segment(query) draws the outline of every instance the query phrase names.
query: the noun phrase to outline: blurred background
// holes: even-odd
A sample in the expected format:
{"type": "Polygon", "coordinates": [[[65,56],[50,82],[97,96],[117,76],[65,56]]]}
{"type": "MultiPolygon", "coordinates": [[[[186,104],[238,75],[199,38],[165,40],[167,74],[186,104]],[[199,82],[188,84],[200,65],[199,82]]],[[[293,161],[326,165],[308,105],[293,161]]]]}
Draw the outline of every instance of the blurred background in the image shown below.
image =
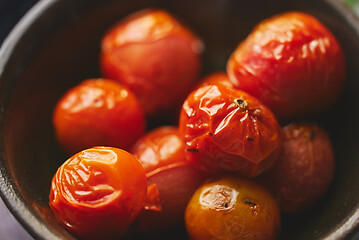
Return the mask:
{"type": "Polygon", "coordinates": [[[359,17],[359,1],[357,0],[343,0],[346,5],[349,6],[359,17]]]}
{"type": "MultiPolygon", "coordinates": [[[[50,1],[48,0],[0,0],[0,46],[6,37],[12,29],[21,18],[29,9],[39,1],[50,1]]],[[[12,240],[16,239],[27,240],[31,240],[33,239],[11,214],[6,207],[0,197],[0,217],[1,221],[0,228],[0,240],[12,240]]],[[[341,0],[349,7],[359,16],[359,0],[341,0]]],[[[354,240],[359,240],[359,232],[351,239],[354,240]]]]}

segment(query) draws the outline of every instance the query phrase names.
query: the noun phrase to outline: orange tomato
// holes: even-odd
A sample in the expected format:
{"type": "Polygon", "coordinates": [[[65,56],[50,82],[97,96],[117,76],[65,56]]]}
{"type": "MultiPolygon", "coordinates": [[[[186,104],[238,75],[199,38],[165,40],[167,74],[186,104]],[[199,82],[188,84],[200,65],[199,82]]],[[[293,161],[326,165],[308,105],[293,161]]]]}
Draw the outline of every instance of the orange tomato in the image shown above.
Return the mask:
{"type": "Polygon", "coordinates": [[[191,199],[186,209],[185,217],[186,228],[191,240],[217,240],[221,239],[232,240],[238,239],[255,240],[275,240],[279,235],[281,226],[280,213],[277,205],[272,195],[264,188],[252,181],[227,176],[217,179],[212,179],[201,186],[195,193],[191,199]]]}
{"type": "Polygon", "coordinates": [[[107,79],[89,79],[81,83],[68,91],[59,101],[55,109],[53,116],[53,123],[58,141],[64,150],[69,154],[73,154],[84,149],[96,146],[109,146],[129,149],[138,138],[143,134],[145,127],[145,118],[141,108],[136,97],[126,88],[118,83],[107,79]]]}
{"type": "Polygon", "coordinates": [[[127,229],[144,205],[147,192],[147,182],[144,170],[137,158],[125,151],[117,148],[107,147],[94,147],[80,152],[68,159],[57,171],[52,181],[51,190],[49,197],[49,204],[58,221],[79,238],[90,239],[114,239],[124,234],[127,229]]]}

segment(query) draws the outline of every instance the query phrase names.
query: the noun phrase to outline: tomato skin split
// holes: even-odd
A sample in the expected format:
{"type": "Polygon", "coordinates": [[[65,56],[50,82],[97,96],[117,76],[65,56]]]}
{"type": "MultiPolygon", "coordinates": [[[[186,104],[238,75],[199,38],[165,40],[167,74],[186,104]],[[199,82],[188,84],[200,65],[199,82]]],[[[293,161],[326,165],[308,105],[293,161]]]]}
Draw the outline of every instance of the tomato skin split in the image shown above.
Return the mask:
{"type": "Polygon", "coordinates": [[[188,234],[192,240],[212,240],[223,239],[234,240],[238,239],[255,240],[274,240],[279,236],[281,225],[281,221],[279,209],[275,200],[271,194],[264,188],[253,181],[235,177],[225,176],[223,177],[210,179],[197,189],[190,201],[186,209],[185,216],[185,223],[188,234]]]}

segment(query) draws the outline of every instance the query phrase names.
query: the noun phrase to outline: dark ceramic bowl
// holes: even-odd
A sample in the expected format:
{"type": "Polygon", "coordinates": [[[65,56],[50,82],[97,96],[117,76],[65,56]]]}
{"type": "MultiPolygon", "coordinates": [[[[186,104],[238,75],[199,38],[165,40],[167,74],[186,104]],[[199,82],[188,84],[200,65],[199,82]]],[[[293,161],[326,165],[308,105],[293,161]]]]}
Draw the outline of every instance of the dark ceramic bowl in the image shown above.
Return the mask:
{"type": "Polygon", "coordinates": [[[19,23],[3,44],[0,53],[0,186],[2,198],[11,211],[35,239],[73,239],[72,235],[59,225],[48,207],[48,197],[51,179],[56,170],[67,157],[60,150],[54,139],[51,117],[56,102],[67,89],[85,79],[99,76],[98,63],[100,40],[108,27],[131,12],[148,7],[157,7],[169,10],[189,25],[205,41],[206,49],[203,74],[218,70],[224,70],[227,59],[238,43],[243,40],[258,22],[274,14],[290,10],[300,10],[312,14],[326,24],[338,38],[345,51],[348,71],[347,84],[343,94],[335,105],[316,120],[330,132],[334,144],[337,164],[335,179],[328,193],[310,210],[295,216],[284,216],[281,239],[350,239],[359,228],[359,80],[359,22],[350,11],[338,1],[330,0],[267,1],[253,0],[249,1],[229,0],[187,0],[177,1],[155,0],[45,0],[39,2],[19,23]]]}

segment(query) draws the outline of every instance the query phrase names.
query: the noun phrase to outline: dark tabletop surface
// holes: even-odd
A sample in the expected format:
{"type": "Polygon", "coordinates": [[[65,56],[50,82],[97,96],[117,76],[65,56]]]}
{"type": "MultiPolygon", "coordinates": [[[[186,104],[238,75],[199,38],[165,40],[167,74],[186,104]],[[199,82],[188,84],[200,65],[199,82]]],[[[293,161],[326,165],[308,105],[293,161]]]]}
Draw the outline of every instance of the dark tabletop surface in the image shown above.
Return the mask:
{"type": "MultiPolygon", "coordinates": [[[[38,0],[0,0],[0,46],[12,29],[21,18],[38,0]]],[[[27,240],[31,240],[33,239],[21,225],[17,221],[11,214],[4,204],[0,197],[0,217],[1,221],[0,228],[0,240],[12,240],[16,239],[27,240]]],[[[345,0],[348,4],[352,6],[354,11],[356,11],[359,15],[359,0],[345,0]]],[[[357,233],[352,240],[359,240],[359,233],[357,233]]]]}

